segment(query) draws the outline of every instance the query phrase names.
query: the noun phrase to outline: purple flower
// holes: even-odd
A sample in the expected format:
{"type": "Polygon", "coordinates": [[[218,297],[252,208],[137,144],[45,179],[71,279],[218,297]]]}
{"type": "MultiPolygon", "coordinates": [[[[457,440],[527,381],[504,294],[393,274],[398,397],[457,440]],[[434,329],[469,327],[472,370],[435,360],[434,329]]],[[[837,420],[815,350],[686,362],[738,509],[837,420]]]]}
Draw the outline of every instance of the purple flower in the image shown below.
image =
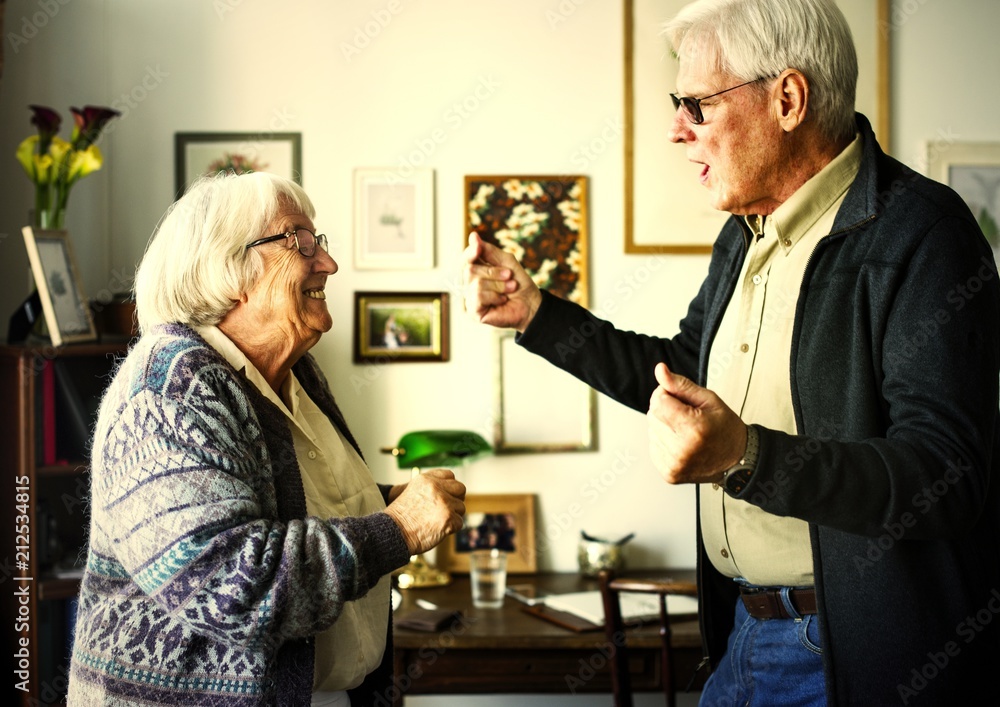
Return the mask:
{"type": "Polygon", "coordinates": [[[56,112],[50,108],[37,105],[30,105],[29,108],[34,112],[30,122],[37,127],[39,135],[39,140],[38,153],[43,154],[47,153],[52,138],[58,133],[61,123],[61,116],[56,112]]]}
{"type": "Polygon", "coordinates": [[[70,111],[74,114],[75,124],[71,137],[73,148],[79,150],[85,149],[95,142],[106,124],[113,118],[122,114],[118,111],[109,108],[94,106],[85,106],[81,109],[71,107],[70,111]]]}

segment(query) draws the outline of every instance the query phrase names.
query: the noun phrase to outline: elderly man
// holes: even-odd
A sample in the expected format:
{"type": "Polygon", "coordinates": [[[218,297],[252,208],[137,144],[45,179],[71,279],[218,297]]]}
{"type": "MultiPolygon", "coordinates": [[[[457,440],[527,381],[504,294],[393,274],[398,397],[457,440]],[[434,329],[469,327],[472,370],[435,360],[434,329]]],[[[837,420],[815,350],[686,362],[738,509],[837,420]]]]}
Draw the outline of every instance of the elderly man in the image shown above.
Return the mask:
{"type": "Polygon", "coordinates": [[[687,6],[665,28],[680,62],[670,139],[683,145],[715,207],[733,214],[715,241],[709,272],[673,339],[620,331],[575,305],[539,291],[512,257],[472,236],[466,254],[466,308],[484,323],[518,329],[518,342],[623,404],[648,414],[653,460],[668,484],[698,483],[701,623],[711,673],[701,697],[705,705],[997,704],[1000,694],[992,673],[1000,663],[1000,479],[997,472],[1000,291],[992,254],[972,215],[956,194],[881,153],[867,119],[854,113],[856,57],[846,20],[831,0],[701,0],[687,6]],[[559,345],[578,331],[594,332],[581,347],[559,345]]]}

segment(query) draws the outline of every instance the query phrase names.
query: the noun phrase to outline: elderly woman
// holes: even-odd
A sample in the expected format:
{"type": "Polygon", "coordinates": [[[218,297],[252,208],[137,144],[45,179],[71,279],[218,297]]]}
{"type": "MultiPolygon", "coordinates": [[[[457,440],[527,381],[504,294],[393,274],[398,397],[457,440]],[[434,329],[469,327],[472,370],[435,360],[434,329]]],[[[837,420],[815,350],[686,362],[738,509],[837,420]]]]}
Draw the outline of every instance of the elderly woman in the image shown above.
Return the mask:
{"type": "Polygon", "coordinates": [[[142,335],[118,369],[101,405],[92,452],[91,515],[87,569],[82,583],[68,699],[72,705],[384,705],[391,690],[390,573],[462,526],[465,487],[447,470],[432,470],[401,486],[376,485],[315,361],[307,352],[332,325],[324,287],[338,268],[313,224],[314,206],[296,183],[265,173],[211,177],[198,182],[167,212],[151,242],[136,276],[135,293],[142,335]]]}

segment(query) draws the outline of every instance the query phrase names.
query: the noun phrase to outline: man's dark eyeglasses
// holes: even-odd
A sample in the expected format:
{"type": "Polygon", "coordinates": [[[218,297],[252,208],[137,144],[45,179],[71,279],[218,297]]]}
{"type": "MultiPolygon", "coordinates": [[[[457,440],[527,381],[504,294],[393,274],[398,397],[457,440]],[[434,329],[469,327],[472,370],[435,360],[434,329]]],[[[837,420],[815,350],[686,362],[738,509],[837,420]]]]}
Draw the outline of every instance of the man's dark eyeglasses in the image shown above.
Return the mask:
{"type": "Polygon", "coordinates": [[[753,80],[718,92],[710,95],[699,98],[695,98],[686,96],[679,96],[674,93],[670,94],[674,107],[675,111],[682,107],[684,108],[685,114],[690,122],[697,125],[705,122],[700,103],[703,101],[737,89],[773,77],[760,77],[753,80]]]}
{"type": "Polygon", "coordinates": [[[261,238],[247,245],[245,250],[271,242],[289,238],[293,239],[294,246],[303,257],[311,257],[315,254],[317,243],[323,250],[328,252],[328,244],[327,237],[323,234],[316,234],[306,228],[298,228],[293,231],[261,238]]]}

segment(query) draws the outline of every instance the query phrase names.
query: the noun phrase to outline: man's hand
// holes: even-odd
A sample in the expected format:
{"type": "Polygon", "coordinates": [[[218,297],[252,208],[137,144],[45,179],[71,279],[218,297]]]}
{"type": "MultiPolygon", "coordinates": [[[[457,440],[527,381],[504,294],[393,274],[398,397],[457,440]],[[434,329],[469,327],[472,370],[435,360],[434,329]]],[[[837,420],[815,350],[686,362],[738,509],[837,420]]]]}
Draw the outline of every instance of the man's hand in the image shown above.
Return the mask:
{"type": "Polygon", "coordinates": [[[485,243],[476,233],[470,233],[469,244],[463,253],[466,263],[463,273],[465,306],[467,311],[481,322],[495,327],[510,328],[523,332],[534,316],[541,302],[542,296],[538,288],[513,256],[491,244],[485,243]]]}
{"type": "Polygon", "coordinates": [[[464,523],[466,486],[455,478],[453,472],[445,469],[432,469],[414,477],[386,508],[386,512],[399,526],[411,555],[420,554],[436,546],[444,537],[459,530],[464,523]]]}
{"type": "Polygon", "coordinates": [[[652,394],[647,418],[649,423],[651,455],[654,463],[665,480],[670,484],[719,482],[722,478],[722,472],[738,462],[746,448],[746,424],[713,391],[700,387],[685,377],[671,373],[664,363],[658,363],[654,372],[659,385],[652,394]]]}

